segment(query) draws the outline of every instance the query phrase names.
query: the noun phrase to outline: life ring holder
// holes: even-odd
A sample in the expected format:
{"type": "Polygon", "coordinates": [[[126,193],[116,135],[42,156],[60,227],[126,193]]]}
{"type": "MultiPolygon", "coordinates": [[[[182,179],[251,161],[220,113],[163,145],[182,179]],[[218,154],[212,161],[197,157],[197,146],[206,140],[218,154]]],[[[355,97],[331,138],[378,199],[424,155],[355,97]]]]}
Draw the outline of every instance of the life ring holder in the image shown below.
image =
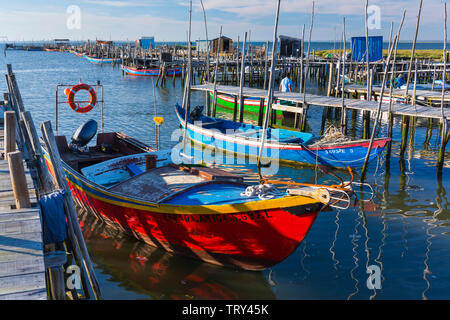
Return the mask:
{"type": "Polygon", "coordinates": [[[97,96],[96,92],[93,87],[87,84],[78,84],[70,88],[66,88],[64,92],[67,95],[68,99],[68,103],[71,109],[78,113],[87,113],[93,109],[97,103],[97,96]],[[85,90],[89,92],[90,98],[89,104],[83,107],[80,107],[78,103],[75,100],[75,94],[81,90],[85,90]]]}

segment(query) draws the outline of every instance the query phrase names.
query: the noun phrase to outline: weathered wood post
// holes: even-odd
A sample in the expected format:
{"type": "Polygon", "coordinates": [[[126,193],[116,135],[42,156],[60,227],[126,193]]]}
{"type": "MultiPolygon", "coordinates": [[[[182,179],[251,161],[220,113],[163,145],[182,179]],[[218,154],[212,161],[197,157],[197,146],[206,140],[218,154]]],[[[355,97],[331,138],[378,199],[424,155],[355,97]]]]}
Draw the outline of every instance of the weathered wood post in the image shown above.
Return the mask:
{"type": "Polygon", "coordinates": [[[55,174],[55,181],[56,185],[59,189],[64,190],[64,206],[67,218],[69,233],[74,235],[74,239],[75,244],[79,249],[82,255],[83,260],[82,263],[87,274],[91,286],[97,299],[102,299],[102,295],[100,289],[95,273],[95,271],[89,256],[80,227],[72,198],[72,194],[67,182],[64,172],[60,164],[62,162],[56,143],[50,121],[47,121],[41,124],[41,130],[50,158],[55,174]]]}
{"type": "Polygon", "coordinates": [[[264,98],[260,98],[259,112],[258,117],[258,126],[260,126],[260,128],[263,124],[264,114],[265,100],[264,98]]]}
{"type": "Polygon", "coordinates": [[[402,18],[397,34],[397,42],[395,45],[395,49],[392,69],[390,79],[389,105],[388,110],[388,121],[387,136],[390,140],[386,143],[386,164],[388,168],[390,164],[390,158],[392,146],[393,124],[392,105],[394,81],[396,73],[396,68],[397,68],[396,64],[398,44],[399,42],[401,32],[405,18],[406,14],[406,10],[404,10],[402,18]]]}
{"type": "Polygon", "coordinates": [[[221,25],[219,35],[218,44],[216,48],[216,57],[214,73],[214,77],[213,94],[213,104],[212,117],[216,117],[217,99],[217,74],[219,62],[219,51],[221,50],[222,32],[222,27],[221,25]]]}
{"type": "Polygon", "coordinates": [[[23,162],[22,153],[19,151],[16,151],[7,153],[8,163],[11,177],[11,181],[15,199],[16,207],[17,209],[26,208],[30,208],[31,206],[30,200],[26,178],[25,173],[23,162]]]}
{"type": "MultiPolygon", "coordinates": [[[[383,80],[380,94],[380,98],[378,102],[378,107],[376,115],[376,117],[371,136],[371,138],[367,153],[365,159],[362,169],[361,175],[361,179],[363,180],[367,169],[367,165],[370,157],[371,151],[375,137],[377,128],[381,117],[382,99],[384,92],[387,80],[388,73],[390,65],[390,62],[394,46],[393,46],[389,49],[389,53],[386,62],[386,64],[383,76],[383,80]]],[[[394,43],[398,41],[397,35],[394,40],[394,43]]]]}
{"type": "Polygon", "coordinates": [[[442,173],[446,145],[448,141],[447,134],[447,127],[448,123],[444,111],[445,88],[446,80],[446,75],[447,67],[446,69],[447,59],[447,54],[446,50],[447,40],[447,9],[445,1],[444,4],[444,41],[443,58],[444,62],[443,73],[442,85],[441,102],[441,116],[442,126],[441,141],[440,148],[438,156],[438,162],[437,164],[438,174],[442,173]]]}
{"type": "Polygon", "coordinates": [[[346,52],[346,45],[345,24],[345,16],[343,19],[343,53],[342,74],[342,104],[341,109],[342,107],[341,118],[341,130],[343,134],[346,134],[347,130],[347,113],[345,103],[345,82],[346,52]]]}
{"type": "Polygon", "coordinates": [[[5,120],[4,129],[4,150],[5,160],[8,153],[16,151],[16,140],[17,120],[16,115],[14,111],[6,111],[4,114],[4,122],[5,120]]]}
{"type": "Polygon", "coordinates": [[[245,32],[244,39],[244,41],[242,51],[242,56],[241,67],[240,72],[241,72],[240,76],[239,93],[239,122],[243,122],[244,108],[244,98],[242,92],[243,94],[243,87],[245,79],[245,58],[246,50],[247,32],[245,32]]]}

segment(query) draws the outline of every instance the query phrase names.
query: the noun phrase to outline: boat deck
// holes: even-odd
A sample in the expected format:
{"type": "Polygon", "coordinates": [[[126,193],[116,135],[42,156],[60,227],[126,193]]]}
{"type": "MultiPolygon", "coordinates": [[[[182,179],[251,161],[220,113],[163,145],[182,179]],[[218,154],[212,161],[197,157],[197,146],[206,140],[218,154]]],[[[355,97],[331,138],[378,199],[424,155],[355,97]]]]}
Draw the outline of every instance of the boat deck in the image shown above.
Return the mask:
{"type": "Polygon", "coordinates": [[[187,188],[201,182],[205,182],[207,180],[200,176],[189,173],[170,166],[165,166],[158,168],[152,169],[131,178],[116,185],[108,190],[127,195],[136,195],[144,201],[156,202],[169,195],[187,188]]]}
{"type": "Polygon", "coordinates": [[[232,183],[242,183],[243,178],[228,172],[219,169],[202,167],[194,167],[190,168],[180,167],[176,165],[169,165],[148,170],[118,184],[108,190],[125,195],[137,195],[140,200],[156,203],[171,195],[184,190],[186,191],[201,184],[207,183],[209,181],[224,181],[232,183]]]}

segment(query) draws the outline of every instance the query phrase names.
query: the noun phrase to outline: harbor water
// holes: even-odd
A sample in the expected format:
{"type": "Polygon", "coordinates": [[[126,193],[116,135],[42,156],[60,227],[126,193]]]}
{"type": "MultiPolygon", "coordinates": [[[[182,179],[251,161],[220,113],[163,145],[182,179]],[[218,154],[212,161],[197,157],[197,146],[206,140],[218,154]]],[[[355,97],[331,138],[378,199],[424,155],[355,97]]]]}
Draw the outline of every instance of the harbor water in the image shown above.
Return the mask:
{"type": "MultiPolygon", "coordinates": [[[[394,127],[394,142],[389,171],[384,156],[371,163],[366,179],[375,189],[374,201],[361,203],[344,211],[335,209],[320,213],[306,238],[290,257],[272,268],[258,272],[241,271],[212,265],[168,253],[142,243],[98,221],[87,212],[80,212],[80,219],[89,252],[94,263],[104,298],[109,299],[366,299],[450,299],[450,277],[448,261],[450,254],[450,214],[446,189],[450,191],[450,154],[447,152],[442,179],[437,178],[435,165],[439,146],[438,128],[435,123],[431,138],[427,134],[426,122],[418,121],[414,136],[402,161],[399,157],[400,126],[397,118],[394,127]],[[368,278],[373,269],[380,280],[368,278]]],[[[73,85],[81,82],[90,84],[101,83],[104,94],[104,131],[121,131],[150,145],[155,145],[155,126],[152,119],[156,115],[164,117],[165,121],[161,129],[161,148],[171,148],[179,143],[179,135],[172,134],[180,127],[173,108],[177,102],[181,104],[183,92],[180,78],[168,80],[165,88],[155,87],[156,78],[123,76],[119,65],[93,65],[86,60],[69,53],[46,52],[8,51],[1,58],[2,65],[11,64],[16,75],[26,109],[31,111],[36,126],[43,121],[51,120],[55,129],[55,94],[58,84],[73,85]]],[[[101,120],[100,104],[87,115],[73,112],[65,102],[58,107],[58,135],[66,135],[68,140],[80,124],[89,119],[101,120]]],[[[335,178],[309,168],[281,166],[272,179],[311,183],[337,183],[335,178]]],[[[257,183],[256,165],[252,164],[225,164],[220,167],[243,175],[248,183],[257,183]]],[[[308,117],[308,131],[319,135],[322,113],[322,108],[312,107],[308,117]]],[[[362,133],[362,120],[359,115],[350,122],[349,133],[359,137],[362,133]]],[[[192,106],[205,104],[204,93],[192,93],[192,106]]],[[[310,83],[308,91],[321,92],[314,84],[310,83]]],[[[378,135],[386,134],[387,129],[384,123],[378,135]]],[[[351,178],[347,172],[339,172],[347,180],[351,178]]],[[[65,101],[62,89],[57,100],[65,101]]],[[[2,92],[6,92],[5,82],[1,82],[2,92]]]]}

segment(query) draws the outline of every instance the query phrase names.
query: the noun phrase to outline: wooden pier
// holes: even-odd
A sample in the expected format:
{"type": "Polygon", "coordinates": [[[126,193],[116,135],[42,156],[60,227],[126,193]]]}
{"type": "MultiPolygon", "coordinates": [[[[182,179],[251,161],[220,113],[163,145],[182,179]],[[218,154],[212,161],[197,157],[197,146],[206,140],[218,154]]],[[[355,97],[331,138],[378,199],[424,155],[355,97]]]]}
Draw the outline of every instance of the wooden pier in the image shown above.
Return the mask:
{"type": "MultiPolygon", "coordinates": [[[[274,92],[274,99],[278,99],[292,102],[298,104],[298,107],[286,106],[277,104],[273,105],[273,109],[295,113],[302,113],[304,108],[300,107],[304,105],[311,106],[316,106],[337,108],[342,109],[342,99],[340,98],[316,95],[291,92],[291,93],[274,92]]],[[[392,103],[392,107],[391,111],[393,116],[410,116],[422,118],[442,119],[441,109],[427,106],[411,105],[396,103],[392,103]]],[[[344,104],[346,109],[362,111],[378,111],[378,101],[369,101],[354,99],[346,99],[344,104]]],[[[263,99],[267,98],[267,91],[260,89],[244,87],[242,93],[244,97],[253,97],[263,99]]],[[[239,96],[239,87],[233,86],[216,85],[216,90],[218,94],[227,94],[235,96],[239,96]]],[[[191,87],[192,90],[213,92],[214,88],[213,84],[206,84],[191,87]]],[[[382,102],[381,112],[387,113],[389,109],[389,103],[382,102]]],[[[450,117],[450,109],[445,109],[444,114],[446,118],[450,117]]]]}
{"type": "MultiPolygon", "coordinates": [[[[25,162],[24,163],[27,185],[30,197],[31,208],[16,209],[16,205],[8,162],[2,155],[0,162],[0,300],[22,300],[47,299],[47,291],[45,271],[44,250],[42,236],[41,213],[37,202],[33,180],[25,162]]],[[[0,149],[3,150],[4,146],[3,123],[0,127],[0,149]]]]}
{"type": "Polygon", "coordinates": [[[3,123],[0,127],[0,146],[2,151],[0,161],[0,299],[11,300],[51,299],[53,300],[103,298],[95,274],[81,231],[71,193],[59,162],[54,160],[60,155],[48,146],[56,144],[50,123],[42,124],[45,147],[49,150],[50,160],[55,171],[53,181],[46,166],[42,151],[42,147],[30,113],[25,110],[16,79],[11,66],[7,65],[6,81],[9,92],[3,95],[4,99],[0,103],[5,110],[3,123]],[[79,278],[80,287],[66,285],[73,280],[72,273],[67,271],[75,267],[80,270],[75,277],[79,278]],[[58,206],[54,198],[59,196],[63,204],[58,206]]]}
{"type": "MultiPolygon", "coordinates": [[[[415,95],[416,101],[420,101],[426,104],[431,105],[440,105],[442,97],[442,91],[439,87],[439,90],[431,90],[415,89],[415,95]]],[[[346,94],[350,94],[356,97],[363,96],[367,96],[367,86],[353,84],[346,85],[344,90],[346,94]]],[[[406,102],[406,97],[405,93],[406,89],[393,89],[392,96],[395,99],[404,99],[406,102]]],[[[379,98],[381,91],[381,86],[373,86],[371,90],[372,90],[372,95],[375,99],[379,98]]],[[[447,105],[450,101],[450,92],[447,91],[444,97],[444,101],[447,105]]],[[[412,99],[410,95],[414,94],[414,90],[410,88],[408,91],[409,99],[412,99]]],[[[389,90],[385,90],[383,95],[385,98],[390,96],[389,90]]],[[[334,89],[341,93],[342,89],[337,87],[334,89]]]]}

